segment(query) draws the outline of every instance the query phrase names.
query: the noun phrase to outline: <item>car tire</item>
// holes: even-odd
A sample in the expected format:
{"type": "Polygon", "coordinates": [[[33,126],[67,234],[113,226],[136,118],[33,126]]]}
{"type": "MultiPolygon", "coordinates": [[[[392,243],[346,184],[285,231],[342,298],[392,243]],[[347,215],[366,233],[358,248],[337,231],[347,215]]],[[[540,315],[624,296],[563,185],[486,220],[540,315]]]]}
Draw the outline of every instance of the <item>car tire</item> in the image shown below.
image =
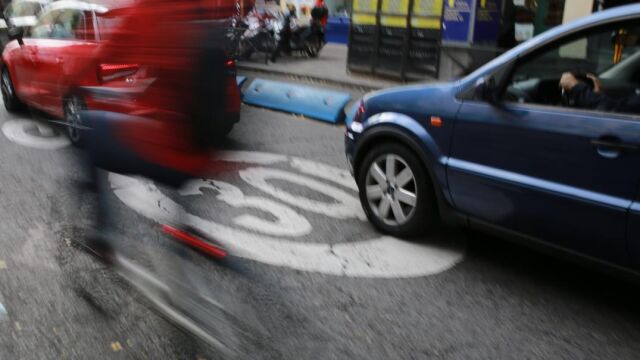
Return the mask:
{"type": "Polygon", "coordinates": [[[434,227],[437,212],[437,208],[431,180],[423,164],[411,150],[399,143],[385,143],[374,147],[367,153],[356,172],[360,198],[361,203],[369,220],[375,227],[388,234],[400,237],[409,237],[419,235],[429,231],[434,227]]]}
{"type": "Polygon", "coordinates": [[[24,105],[17,96],[11,78],[9,71],[5,66],[2,71],[1,87],[2,95],[4,103],[5,108],[8,112],[13,113],[20,110],[24,108],[24,105]]]}
{"type": "Polygon", "coordinates": [[[80,112],[87,109],[85,102],[80,96],[73,95],[66,98],[63,103],[64,119],[65,123],[67,123],[67,135],[74,146],[82,146],[82,132],[80,128],[82,125],[80,116],[80,112]]]}

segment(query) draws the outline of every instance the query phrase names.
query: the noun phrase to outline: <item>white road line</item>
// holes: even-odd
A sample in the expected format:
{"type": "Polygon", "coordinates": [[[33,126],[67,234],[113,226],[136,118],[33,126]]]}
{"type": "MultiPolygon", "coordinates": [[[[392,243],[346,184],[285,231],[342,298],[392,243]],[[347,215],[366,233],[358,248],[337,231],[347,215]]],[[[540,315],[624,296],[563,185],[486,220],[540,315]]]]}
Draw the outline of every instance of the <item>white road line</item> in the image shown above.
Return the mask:
{"type": "Polygon", "coordinates": [[[69,139],[63,134],[56,131],[51,127],[38,121],[28,119],[6,120],[2,126],[2,131],[7,139],[21,145],[33,148],[45,150],[55,150],[70,145],[69,139]],[[41,134],[40,136],[26,132],[30,131],[41,134]]]}

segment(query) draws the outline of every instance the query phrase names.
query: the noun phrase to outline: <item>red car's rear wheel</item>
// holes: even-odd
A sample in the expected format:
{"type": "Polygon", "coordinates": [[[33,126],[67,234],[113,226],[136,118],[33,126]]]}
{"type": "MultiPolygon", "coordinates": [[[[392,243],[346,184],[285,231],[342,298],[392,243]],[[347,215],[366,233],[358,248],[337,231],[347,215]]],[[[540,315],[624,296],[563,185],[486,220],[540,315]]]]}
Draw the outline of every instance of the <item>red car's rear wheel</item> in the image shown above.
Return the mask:
{"type": "Polygon", "coordinates": [[[80,97],[76,96],[69,96],[64,102],[64,113],[65,121],[67,124],[67,132],[70,139],[73,144],[77,146],[81,145],[82,141],[82,129],[82,123],[80,115],[81,111],[86,109],[86,106],[84,102],[80,97]]]}
{"type": "Polygon", "coordinates": [[[18,98],[13,85],[10,74],[7,68],[5,66],[2,71],[1,80],[1,86],[0,86],[5,107],[8,112],[14,112],[19,110],[23,108],[24,104],[18,98]]]}

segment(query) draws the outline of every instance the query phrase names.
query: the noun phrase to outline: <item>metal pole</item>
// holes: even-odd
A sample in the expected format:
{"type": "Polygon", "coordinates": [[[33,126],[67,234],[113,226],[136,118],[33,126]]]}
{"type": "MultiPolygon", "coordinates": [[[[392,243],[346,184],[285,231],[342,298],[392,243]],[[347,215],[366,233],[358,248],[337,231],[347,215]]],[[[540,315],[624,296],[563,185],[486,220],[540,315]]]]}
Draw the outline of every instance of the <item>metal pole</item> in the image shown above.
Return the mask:
{"type": "Polygon", "coordinates": [[[403,46],[402,59],[401,61],[400,76],[403,82],[407,81],[406,80],[406,67],[409,59],[411,39],[412,35],[412,28],[411,19],[413,14],[413,10],[414,0],[409,0],[408,9],[406,19],[406,29],[404,37],[403,46]]]}
{"type": "Polygon", "coordinates": [[[370,71],[371,73],[375,73],[375,69],[378,61],[378,55],[380,43],[381,23],[380,17],[382,0],[377,0],[376,21],[376,25],[374,39],[374,46],[372,59],[370,71]]]}
{"type": "Polygon", "coordinates": [[[469,29],[467,42],[470,44],[474,43],[473,42],[475,29],[475,22],[477,6],[477,0],[472,0],[471,3],[471,9],[469,21],[469,29]]]}

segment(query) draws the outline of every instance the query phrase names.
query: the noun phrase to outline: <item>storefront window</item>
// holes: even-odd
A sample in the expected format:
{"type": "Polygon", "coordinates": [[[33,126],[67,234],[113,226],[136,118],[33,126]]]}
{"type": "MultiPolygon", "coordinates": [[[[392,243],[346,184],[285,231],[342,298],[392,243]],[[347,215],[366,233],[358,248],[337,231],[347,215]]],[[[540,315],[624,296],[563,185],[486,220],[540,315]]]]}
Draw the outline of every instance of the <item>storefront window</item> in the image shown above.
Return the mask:
{"type": "Polygon", "coordinates": [[[565,3],[565,0],[512,0],[515,7],[515,37],[518,42],[526,41],[534,36],[543,32],[562,23],[565,3]]]}

